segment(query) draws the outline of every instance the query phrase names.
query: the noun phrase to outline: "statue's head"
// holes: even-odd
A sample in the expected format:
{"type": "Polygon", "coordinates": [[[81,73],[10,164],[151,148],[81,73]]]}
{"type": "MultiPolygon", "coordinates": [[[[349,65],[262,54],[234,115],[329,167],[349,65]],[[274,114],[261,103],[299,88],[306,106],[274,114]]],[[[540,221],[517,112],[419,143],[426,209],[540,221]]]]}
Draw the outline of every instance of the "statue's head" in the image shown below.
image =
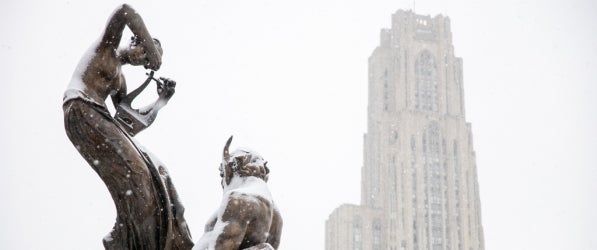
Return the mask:
{"type": "Polygon", "coordinates": [[[269,169],[267,166],[267,162],[256,152],[246,149],[238,149],[231,153],[228,151],[233,137],[231,136],[228,140],[224,148],[222,162],[220,165],[220,175],[222,178],[222,185],[224,186],[229,184],[234,177],[246,177],[251,176],[259,178],[267,182],[269,175],[269,169]]]}
{"type": "MultiPolygon", "coordinates": [[[[146,62],[147,55],[146,52],[146,48],[142,44],[140,40],[136,36],[132,36],[128,47],[125,52],[128,59],[128,63],[135,66],[144,65],[146,62]]],[[[153,43],[161,56],[163,54],[163,50],[161,46],[161,42],[157,38],[153,38],[153,43]]]]}

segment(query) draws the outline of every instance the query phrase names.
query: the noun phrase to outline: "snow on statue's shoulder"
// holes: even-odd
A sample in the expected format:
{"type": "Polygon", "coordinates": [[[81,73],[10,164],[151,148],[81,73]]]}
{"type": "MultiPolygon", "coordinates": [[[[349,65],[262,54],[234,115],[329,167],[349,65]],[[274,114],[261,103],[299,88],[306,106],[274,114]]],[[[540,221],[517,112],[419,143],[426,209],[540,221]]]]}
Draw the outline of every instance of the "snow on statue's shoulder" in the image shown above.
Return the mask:
{"type": "Polygon", "coordinates": [[[228,200],[229,196],[236,198],[245,197],[254,197],[258,196],[271,202],[273,199],[265,181],[259,178],[251,176],[245,177],[236,176],[231,180],[230,184],[225,187],[224,192],[224,200],[228,200]]]}
{"type": "Polygon", "coordinates": [[[75,70],[73,73],[71,80],[68,86],[68,89],[80,90],[84,90],[85,86],[83,80],[83,76],[89,65],[91,61],[96,55],[96,51],[102,39],[97,39],[94,43],[93,42],[83,55],[79,61],[75,70]]]}

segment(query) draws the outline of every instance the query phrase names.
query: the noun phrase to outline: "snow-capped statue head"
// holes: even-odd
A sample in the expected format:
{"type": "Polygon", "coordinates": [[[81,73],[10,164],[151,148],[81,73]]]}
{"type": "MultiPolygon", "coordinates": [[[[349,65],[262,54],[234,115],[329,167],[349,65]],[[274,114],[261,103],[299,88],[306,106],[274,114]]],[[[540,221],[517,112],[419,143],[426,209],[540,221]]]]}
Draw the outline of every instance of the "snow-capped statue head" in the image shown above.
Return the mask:
{"type": "Polygon", "coordinates": [[[261,155],[249,149],[243,149],[243,148],[235,150],[232,154],[228,151],[233,137],[231,136],[228,140],[224,148],[222,162],[219,169],[223,187],[230,184],[231,180],[236,177],[241,178],[251,176],[259,178],[267,182],[269,175],[269,169],[267,166],[267,161],[264,160],[261,155]]]}

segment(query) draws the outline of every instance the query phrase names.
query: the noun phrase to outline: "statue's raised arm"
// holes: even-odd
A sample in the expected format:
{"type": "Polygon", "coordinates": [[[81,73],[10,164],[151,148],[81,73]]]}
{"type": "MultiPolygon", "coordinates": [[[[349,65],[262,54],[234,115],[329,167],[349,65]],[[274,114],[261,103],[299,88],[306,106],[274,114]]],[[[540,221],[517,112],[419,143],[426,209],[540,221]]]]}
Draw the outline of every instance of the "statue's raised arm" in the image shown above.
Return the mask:
{"type": "Polygon", "coordinates": [[[134,51],[134,53],[144,52],[145,56],[131,55],[132,56],[127,55],[122,58],[127,63],[135,65],[144,65],[146,68],[158,71],[161,65],[161,48],[158,47],[159,43],[156,45],[148,31],[142,18],[134,9],[127,4],[124,4],[116,9],[108,21],[99,47],[109,49],[116,51],[120,43],[125,26],[129,27],[135,37],[135,41],[131,41],[136,45],[139,45],[142,51],[134,51]]]}

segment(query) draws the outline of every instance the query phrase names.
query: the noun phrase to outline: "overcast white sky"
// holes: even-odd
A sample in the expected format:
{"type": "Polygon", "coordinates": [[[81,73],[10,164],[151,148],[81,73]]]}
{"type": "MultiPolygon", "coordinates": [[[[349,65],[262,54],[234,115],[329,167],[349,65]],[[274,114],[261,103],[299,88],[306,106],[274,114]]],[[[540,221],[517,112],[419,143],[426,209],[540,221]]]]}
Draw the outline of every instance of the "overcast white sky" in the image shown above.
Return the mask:
{"type": "MultiPolygon", "coordinates": [[[[597,249],[595,230],[597,222],[597,100],[597,2],[588,0],[554,1],[527,0],[477,1],[415,1],[265,0],[129,1],[143,17],[151,34],[161,39],[165,51],[162,68],[157,74],[178,80],[177,93],[152,126],[136,138],[168,165],[175,184],[187,208],[186,217],[195,240],[201,236],[204,223],[219,204],[221,196],[218,172],[221,150],[229,134],[236,136],[232,147],[245,146],[258,150],[271,165],[270,187],[285,220],[281,249],[324,249],[324,223],[331,211],[343,202],[358,203],[360,199],[360,169],[362,165],[362,136],[366,131],[367,59],[379,41],[379,29],[390,27],[391,14],[398,9],[413,9],[424,15],[444,14],[451,17],[455,54],[463,58],[467,119],[472,124],[477,161],[486,249],[597,249]]],[[[0,95],[0,239],[3,249],[102,249],[101,238],[111,230],[115,216],[112,200],[102,182],[72,146],[63,129],[62,94],[81,55],[103,30],[105,22],[120,1],[63,1],[5,0],[0,3],[0,75],[2,79],[0,95]]],[[[144,71],[128,67],[124,69],[131,89],[142,81],[144,71]]]]}

